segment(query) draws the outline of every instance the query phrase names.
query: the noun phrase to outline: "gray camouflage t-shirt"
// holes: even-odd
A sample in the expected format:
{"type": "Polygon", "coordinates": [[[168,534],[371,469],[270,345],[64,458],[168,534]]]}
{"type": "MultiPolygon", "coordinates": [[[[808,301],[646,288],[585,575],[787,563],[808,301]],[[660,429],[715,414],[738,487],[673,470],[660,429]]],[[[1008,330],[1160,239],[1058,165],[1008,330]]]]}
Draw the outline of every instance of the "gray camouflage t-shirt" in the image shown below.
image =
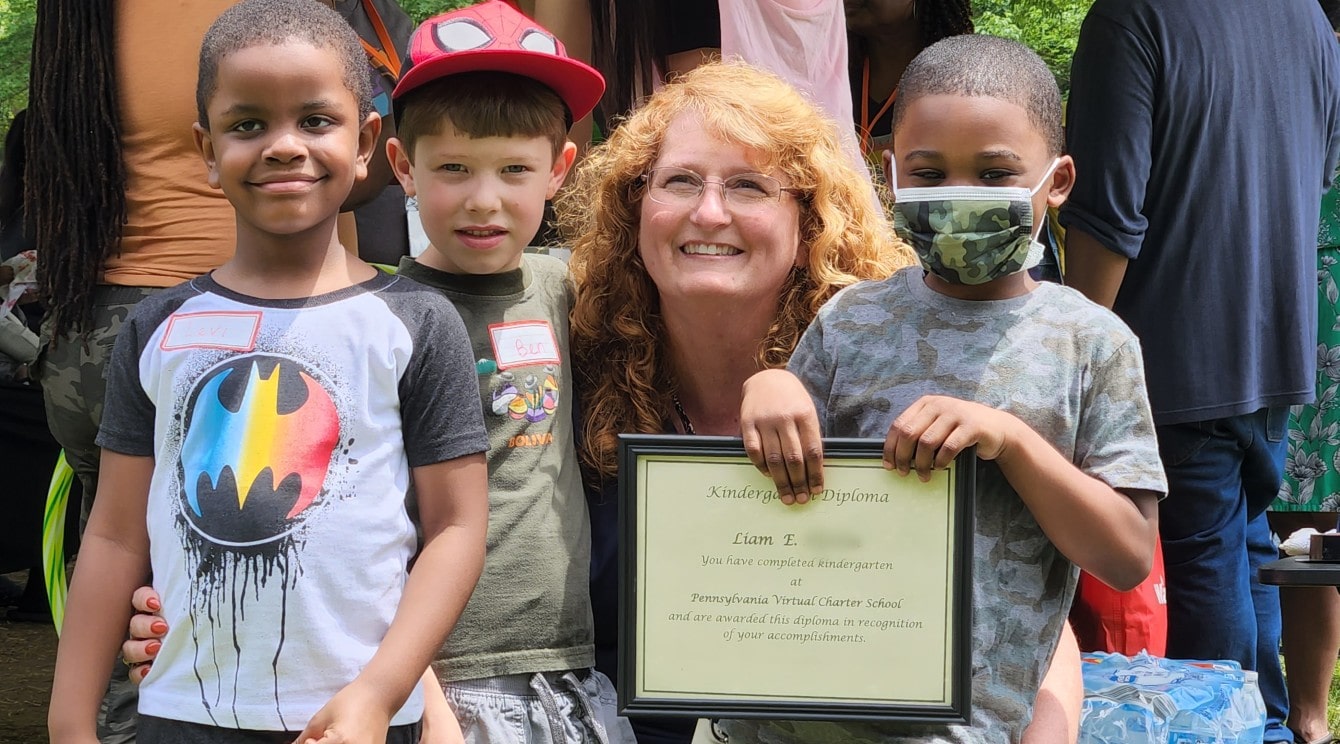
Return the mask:
{"type": "MultiPolygon", "coordinates": [[[[884,438],[895,417],[923,395],[938,394],[979,402],[1014,414],[1050,442],[1083,471],[1117,489],[1167,492],[1146,393],[1140,349],[1136,338],[1116,316],[1068,288],[1046,282],[1024,296],[1000,301],[963,301],[937,294],[924,284],[921,267],[911,267],[884,281],[851,286],[825,305],[802,338],[788,368],[810,389],[826,436],[884,438]]],[[[732,743],[850,742],[1017,742],[1031,719],[1033,701],[1058,639],[1076,587],[1077,569],[1052,544],[994,462],[981,461],[978,466],[973,571],[972,726],[765,721],[725,721],[732,743]]],[[[917,670],[890,669],[889,674],[917,674],[917,670]]]]}

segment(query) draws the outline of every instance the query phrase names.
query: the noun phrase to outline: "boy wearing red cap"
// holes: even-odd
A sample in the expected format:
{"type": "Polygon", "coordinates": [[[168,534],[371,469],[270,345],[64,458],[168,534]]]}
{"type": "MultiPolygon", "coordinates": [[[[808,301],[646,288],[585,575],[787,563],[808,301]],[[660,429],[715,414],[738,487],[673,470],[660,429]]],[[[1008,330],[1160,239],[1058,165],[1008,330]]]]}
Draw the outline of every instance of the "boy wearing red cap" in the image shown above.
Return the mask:
{"type": "Polygon", "coordinates": [[[545,201],[561,186],[577,150],[567,138],[568,127],[595,107],[605,87],[597,71],[569,57],[553,35],[505,3],[496,0],[428,19],[413,34],[407,68],[393,94],[399,130],[387,146],[394,170],[407,194],[414,198],[431,245],[416,259],[403,259],[398,272],[442,291],[460,311],[474,346],[481,402],[489,435],[490,522],[484,572],[467,607],[432,665],[468,742],[634,742],[632,730],[616,713],[613,686],[594,667],[593,629],[588,586],[590,533],[574,442],[568,320],[573,294],[564,263],[551,257],[524,252],[543,219],[545,201]]]}

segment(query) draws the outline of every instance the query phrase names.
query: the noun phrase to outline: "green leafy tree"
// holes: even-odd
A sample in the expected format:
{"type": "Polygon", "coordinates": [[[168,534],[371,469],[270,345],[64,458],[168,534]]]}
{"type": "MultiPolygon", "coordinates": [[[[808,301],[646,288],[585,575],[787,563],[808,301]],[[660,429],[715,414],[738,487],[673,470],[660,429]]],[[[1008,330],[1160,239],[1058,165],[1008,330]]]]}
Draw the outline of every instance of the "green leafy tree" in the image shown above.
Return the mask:
{"type": "MultiPolygon", "coordinates": [[[[978,31],[1018,40],[1036,50],[1051,67],[1063,91],[1068,91],[1070,62],[1081,22],[1093,0],[974,0],[974,15],[978,31]]],[[[37,0],[0,0],[0,127],[5,127],[13,114],[27,105],[29,62],[37,0]]],[[[400,0],[402,6],[416,23],[438,13],[472,4],[476,0],[400,0]]]]}
{"type": "Polygon", "coordinates": [[[29,77],[30,57],[36,12],[36,0],[0,0],[0,71],[0,128],[6,129],[14,114],[27,106],[29,77]]]}
{"type": "Polygon", "coordinates": [[[973,0],[975,26],[978,32],[1014,39],[1034,49],[1047,63],[1055,75],[1063,93],[1069,93],[1070,67],[1081,23],[1094,0],[973,0]]]}
{"type": "Polygon", "coordinates": [[[474,4],[479,0],[400,0],[400,5],[413,20],[416,24],[436,14],[474,4]]]}
{"type": "MultiPolygon", "coordinates": [[[[979,32],[1014,39],[1031,47],[1045,60],[1053,71],[1063,92],[1069,89],[1069,70],[1080,25],[1093,0],[973,0],[975,25],[979,32]]],[[[472,4],[478,0],[401,0],[401,5],[417,23],[437,13],[472,4]]]]}

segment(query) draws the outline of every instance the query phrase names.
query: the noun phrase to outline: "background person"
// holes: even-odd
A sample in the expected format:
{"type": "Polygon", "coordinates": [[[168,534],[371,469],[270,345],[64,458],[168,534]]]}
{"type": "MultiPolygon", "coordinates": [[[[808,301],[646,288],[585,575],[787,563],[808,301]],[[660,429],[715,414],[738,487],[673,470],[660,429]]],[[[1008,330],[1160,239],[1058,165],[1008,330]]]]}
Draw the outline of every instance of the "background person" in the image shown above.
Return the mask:
{"type": "MultiPolygon", "coordinates": [[[[1340,189],[1332,188],[1324,195],[1317,239],[1317,276],[1318,328],[1316,402],[1292,408],[1282,486],[1268,513],[1270,528],[1282,540],[1306,526],[1324,532],[1334,528],[1340,513],[1340,465],[1335,460],[1340,451],[1340,409],[1335,400],[1340,391],[1340,324],[1340,189]]],[[[1287,722],[1297,741],[1306,744],[1323,744],[1332,740],[1327,721],[1329,691],[1340,646],[1340,594],[1327,587],[1280,587],[1281,635],[1290,708],[1287,722]]],[[[1340,36],[1340,0],[1320,0],[1333,30],[1340,36]]]]}
{"type": "Polygon", "coordinates": [[[883,153],[892,149],[892,108],[897,96],[898,84],[906,67],[921,50],[945,37],[973,33],[971,0],[844,0],[845,20],[849,41],[849,77],[856,132],[873,174],[883,174],[883,153]]]}
{"type": "Polygon", "coordinates": [[[1110,308],[1139,336],[1148,372],[1149,395],[1169,486],[1159,522],[1166,566],[1169,658],[1232,659],[1258,672],[1268,718],[1265,742],[1294,740],[1285,723],[1289,707],[1279,664],[1279,591],[1259,582],[1256,568],[1276,557],[1264,511],[1278,493],[1285,457],[1288,407],[1311,400],[1316,382],[1316,228],[1322,194],[1340,159],[1340,57],[1332,30],[1315,2],[1287,2],[1265,7],[1252,0],[1220,0],[1211,6],[1201,0],[1096,0],[1084,22],[1074,60],[1067,116],[1067,146],[1077,166],[1077,183],[1059,218],[1067,229],[1066,282],[1110,308]]]}

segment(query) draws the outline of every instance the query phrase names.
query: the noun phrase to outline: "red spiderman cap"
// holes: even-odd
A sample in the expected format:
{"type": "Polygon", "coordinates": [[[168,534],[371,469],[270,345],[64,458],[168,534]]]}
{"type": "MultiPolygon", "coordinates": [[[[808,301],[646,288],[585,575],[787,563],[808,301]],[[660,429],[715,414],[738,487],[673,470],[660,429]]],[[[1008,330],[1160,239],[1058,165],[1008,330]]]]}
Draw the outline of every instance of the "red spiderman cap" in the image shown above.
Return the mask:
{"type": "Polygon", "coordinates": [[[500,0],[491,0],[427,19],[415,31],[410,42],[409,59],[393,94],[394,100],[427,83],[445,76],[468,72],[485,71],[507,72],[534,79],[552,88],[566,105],[573,120],[582,118],[594,108],[604,92],[604,79],[594,68],[567,56],[563,45],[549,32],[510,5],[500,0]]]}

